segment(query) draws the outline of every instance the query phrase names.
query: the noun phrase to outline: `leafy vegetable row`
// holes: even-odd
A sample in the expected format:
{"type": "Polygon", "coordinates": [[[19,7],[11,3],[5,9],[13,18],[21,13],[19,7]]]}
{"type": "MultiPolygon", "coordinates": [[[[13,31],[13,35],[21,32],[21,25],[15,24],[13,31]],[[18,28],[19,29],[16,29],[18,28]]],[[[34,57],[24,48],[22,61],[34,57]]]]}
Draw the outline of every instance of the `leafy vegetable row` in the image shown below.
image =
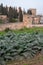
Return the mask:
{"type": "Polygon", "coordinates": [[[22,33],[16,34],[10,31],[9,32],[3,35],[0,35],[0,63],[1,65],[5,65],[5,62],[12,60],[18,60],[19,59],[20,60],[25,59],[29,59],[34,57],[37,53],[38,51],[38,53],[42,51],[40,50],[43,50],[43,33],[31,33],[33,34],[27,33],[22,33]]]}

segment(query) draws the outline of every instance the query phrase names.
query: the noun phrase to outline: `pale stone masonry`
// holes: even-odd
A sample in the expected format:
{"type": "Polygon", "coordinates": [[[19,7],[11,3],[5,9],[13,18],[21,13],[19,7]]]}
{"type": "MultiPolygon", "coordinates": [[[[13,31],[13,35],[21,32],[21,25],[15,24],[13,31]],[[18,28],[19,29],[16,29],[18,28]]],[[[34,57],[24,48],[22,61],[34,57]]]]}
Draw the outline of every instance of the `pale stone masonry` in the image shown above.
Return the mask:
{"type": "Polygon", "coordinates": [[[37,11],[36,13],[36,9],[28,9],[31,10],[32,14],[33,15],[25,14],[23,16],[23,21],[25,26],[27,26],[31,24],[40,24],[41,22],[40,21],[43,16],[41,15],[36,15],[37,11]]]}
{"type": "Polygon", "coordinates": [[[8,22],[8,18],[7,15],[0,15],[0,19],[4,22],[2,23],[7,23],[8,22]]]}
{"type": "Polygon", "coordinates": [[[6,15],[0,15],[0,19],[4,20],[8,18],[7,17],[6,15]]]}
{"type": "MultiPolygon", "coordinates": [[[[2,24],[0,24],[0,31],[5,30],[7,28],[14,29],[12,30],[19,29],[26,27],[28,28],[33,27],[43,27],[43,24],[39,24],[42,23],[43,23],[43,16],[41,15],[36,15],[36,10],[34,9],[31,11],[33,12],[32,15],[25,14],[25,16],[23,13],[23,22],[10,23],[2,24]]],[[[3,19],[7,20],[7,16],[5,15],[0,15],[0,19],[2,19],[5,20],[3,19]]],[[[18,20],[19,20],[19,19],[18,18],[18,20]]]]}
{"type": "Polygon", "coordinates": [[[41,17],[37,15],[29,15],[25,14],[27,15],[23,15],[23,20],[25,27],[26,25],[35,24],[40,24],[41,17]]]}

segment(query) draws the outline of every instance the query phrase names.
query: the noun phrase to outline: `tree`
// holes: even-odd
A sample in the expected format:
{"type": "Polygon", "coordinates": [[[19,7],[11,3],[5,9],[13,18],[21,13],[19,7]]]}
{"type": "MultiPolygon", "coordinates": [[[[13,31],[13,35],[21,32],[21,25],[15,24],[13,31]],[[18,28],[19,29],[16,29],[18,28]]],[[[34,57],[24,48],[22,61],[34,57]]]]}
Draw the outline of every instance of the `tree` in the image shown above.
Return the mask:
{"type": "Polygon", "coordinates": [[[14,16],[13,9],[12,7],[9,7],[9,13],[8,14],[10,15],[7,15],[11,18],[14,16]]]}
{"type": "Polygon", "coordinates": [[[5,15],[9,16],[8,15],[8,7],[6,5],[5,10],[5,15]]]}
{"type": "Polygon", "coordinates": [[[2,3],[0,6],[0,13],[3,15],[7,15],[8,17],[8,7],[7,6],[5,7],[4,8],[2,3]]]}
{"type": "Polygon", "coordinates": [[[23,11],[23,14],[26,14],[25,8],[23,11]]]}
{"type": "Polygon", "coordinates": [[[1,5],[0,7],[0,15],[1,13],[1,5]]]}
{"type": "Polygon", "coordinates": [[[12,7],[9,7],[8,18],[9,16],[9,21],[12,21],[10,20],[14,17],[13,8],[12,7]]]}
{"type": "Polygon", "coordinates": [[[27,14],[32,15],[32,14],[31,10],[27,10],[27,14]]]}
{"type": "Polygon", "coordinates": [[[3,4],[1,2],[0,9],[0,13],[3,14],[3,4]]]}
{"type": "Polygon", "coordinates": [[[23,20],[23,16],[21,7],[19,7],[19,21],[22,22],[23,20]]]}
{"type": "Polygon", "coordinates": [[[17,8],[14,7],[14,18],[18,18],[18,15],[17,8]]]}

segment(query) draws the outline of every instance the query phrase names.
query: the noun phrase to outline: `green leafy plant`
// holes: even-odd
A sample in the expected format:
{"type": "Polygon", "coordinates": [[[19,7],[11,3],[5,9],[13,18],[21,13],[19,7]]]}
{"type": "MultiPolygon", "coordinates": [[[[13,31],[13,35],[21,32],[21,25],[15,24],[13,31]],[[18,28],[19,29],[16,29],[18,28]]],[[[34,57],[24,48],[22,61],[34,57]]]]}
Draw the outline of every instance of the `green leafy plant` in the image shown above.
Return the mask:
{"type": "Polygon", "coordinates": [[[5,64],[5,62],[12,60],[20,60],[33,58],[37,53],[37,52],[40,53],[43,48],[43,33],[23,33],[15,34],[14,32],[10,31],[5,34],[3,35],[0,35],[0,61],[1,59],[0,63],[3,63],[3,65],[5,64]]]}

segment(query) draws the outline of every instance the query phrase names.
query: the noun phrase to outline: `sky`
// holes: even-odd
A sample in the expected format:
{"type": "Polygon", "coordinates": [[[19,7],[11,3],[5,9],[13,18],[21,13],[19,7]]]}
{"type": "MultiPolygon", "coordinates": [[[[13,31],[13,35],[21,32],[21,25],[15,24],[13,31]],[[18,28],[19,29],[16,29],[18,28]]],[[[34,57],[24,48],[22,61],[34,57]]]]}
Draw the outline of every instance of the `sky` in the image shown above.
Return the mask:
{"type": "Polygon", "coordinates": [[[0,5],[2,2],[4,6],[9,5],[7,6],[11,6],[15,7],[13,6],[18,7],[22,7],[24,9],[25,7],[25,11],[26,10],[30,8],[36,8],[37,10],[37,14],[43,14],[43,0],[0,0],[0,5]]]}

